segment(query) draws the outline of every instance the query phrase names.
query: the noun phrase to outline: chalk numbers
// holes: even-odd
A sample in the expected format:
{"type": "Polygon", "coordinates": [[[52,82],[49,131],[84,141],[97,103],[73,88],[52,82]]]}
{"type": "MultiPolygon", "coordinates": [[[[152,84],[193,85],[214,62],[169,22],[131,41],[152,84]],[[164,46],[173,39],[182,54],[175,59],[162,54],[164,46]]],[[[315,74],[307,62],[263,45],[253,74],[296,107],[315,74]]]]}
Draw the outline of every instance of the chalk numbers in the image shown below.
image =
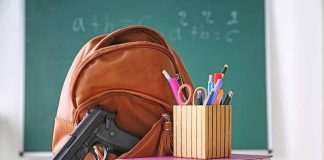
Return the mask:
{"type": "Polygon", "coordinates": [[[239,24],[238,16],[238,12],[235,10],[232,11],[228,14],[229,18],[225,25],[227,29],[226,31],[216,31],[218,30],[211,31],[206,29],[208,24],[209,25],[223,25],[219,23],[217,24],[215,19],[214,19],[212,11],[206,10],[201,11],[201,17],[204,21],[200,24],[195,24],[191,22],[188,21],[188,14],[186,11],[182,10],[178,12],[179,20],[180,27],[178,27],[175,29],[171,29],[171,31],[169,35],[170,40],[173,41],[181,40],[182,34],[184,35],[189,33],[182,33],[185,32],[181,29],[184,28],[190,28],[189,34],[193,40],[212,40],[219,41],[223,40],[229,43],[231,43],[235,41],[235,35],[239,34],[240,32],[237,25],[239,24]]]}
{"type": "MultiPolygon", "coordinates": [[[[233,10],[225,16],[229,19],[223,24],[219,22],[215,18],[212,11],[208,10],[202,10],[200,13],[201,18],[200,23],[194,23],[190,21],[190,17],[189,13],[184,10],[180,10],[175,17],[178,18],[179,22],[178,26],[174,28],[170,28],[169,31],[162,33],[165,36],[171,41],[180,41],[183,39],[187,39],[188,34],[192,40],[205,40],[224,41],[230,43],[234,42],[236,37],[240,32],[238,26],[239,22],[240,24],[238,11],[233,10]],[[225,31],[209,30],[206,28],[213,28],[214,25],[220,26],[223,25],[227,26],[225,31]]],[[[154,17],[148,16],[142,16],[137,19],[133,19],[127,18],[118,20],[118,22],[112,20],[109,14],[105,14],[104,16],[93,15],[92,17],[88,18],[80,17],[76,17],[72,22],[72,31],[79,33],[92,33],[97,34],[100,32],[108,33],[113,31],[118,28],[127,26],[132,25],[140,25],[149,24],[150,21],[155,20],[154,17]]]]}
{"type": "Polygon", "coordinates": [[[180,22],[181,26],[185,27],[189,25],[190,24],[186,21],[187,13],[184,11],[180,11],[178,15],[179,15],[180,19],[180,22]]]}
{"type": "Polygon", "coordinates": [[[234,25],[239,23],[239,21],[237,19],[238,15],[237,11],[232,11],[231,14],[231,18],[227,23],[227,25],[234,25]]]}
{"type": "Polygon", "coordinates": [[[212,12],[210,11],[202,11],[202,16],[206,17],[205,18],[206,23],[209,24],[213,24],[214,22],[215,21],[211,18],[212,12]]]}

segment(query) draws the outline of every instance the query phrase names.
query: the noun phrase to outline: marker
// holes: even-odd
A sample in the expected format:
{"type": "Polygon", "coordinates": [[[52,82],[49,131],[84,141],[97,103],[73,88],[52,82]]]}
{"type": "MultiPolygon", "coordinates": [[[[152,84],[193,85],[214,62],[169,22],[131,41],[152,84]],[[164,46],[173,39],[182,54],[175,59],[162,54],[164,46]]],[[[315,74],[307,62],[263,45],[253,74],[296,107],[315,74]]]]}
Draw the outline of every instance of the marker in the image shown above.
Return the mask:
{"type": "Polygon", "coordinates": [[[224,76],[228,68],[228,66],[229,65],[225,64],[221,73],[224,75],[222,76],[224,76]]]}
{"type": "Polygon", "coordinates": [[[207,88],[208,94],[211,94],[213,87],[213,75],[209,75],[208,86],[207,88]]]}
{"type": "MultiPolygon", "coordinates": [[[[180,102],[178,98],[178,91],[180,87],[180,86],[176,78],[171,78],[171,76],[166,72],[168,71],[164,70],[162,72],[165,77],[168,81],[171,87],[175,98],[178,104],[180,104],[180,102]]],[[[184,95],[180,96],[183,97],[183,96],[184,95]]],[[[181,92],[180,94],[182,94],[181,92]]]]}
{"type": "Polygon", "coordinates": [[[227,95],[224,101],[223,105],[228,105],[230,102],[234,94],[235,93],[231,90],[230,90],[227,95]]]}

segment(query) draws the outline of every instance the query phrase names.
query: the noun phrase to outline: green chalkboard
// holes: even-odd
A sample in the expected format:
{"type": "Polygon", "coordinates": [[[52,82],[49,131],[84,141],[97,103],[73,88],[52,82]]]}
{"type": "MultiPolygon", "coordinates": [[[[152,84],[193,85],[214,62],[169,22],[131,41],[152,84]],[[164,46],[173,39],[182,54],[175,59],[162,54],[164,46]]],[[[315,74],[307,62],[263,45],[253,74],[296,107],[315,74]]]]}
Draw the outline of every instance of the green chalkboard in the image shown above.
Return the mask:
{"type": "Polygon", "coordinates": [[[35,151],[51,151],[51,146],[53,125],[62,85],[68,70],[79,49],[91,38],[130,25],[144,25],[149,26],[161,32],[167,39],[183,60],[196,86],[205,86],[209,74],[220,70],[224,64],[229,64],[229,69],[224,80],[224,90],[235,89],[235,95],[232,102],[233,108],[233,149],[267,149],[267,123],[266,100],[265,65],[265,31],[264,0],[206,0],[202,1],[194,0],[165,0],[161,1],[153,0],[120,0],[116,1],[102,0],[85,1],[75,0],[27,0],[26,5],[26,49],[25,110],[24,151],[30,152],[35,151]]]}

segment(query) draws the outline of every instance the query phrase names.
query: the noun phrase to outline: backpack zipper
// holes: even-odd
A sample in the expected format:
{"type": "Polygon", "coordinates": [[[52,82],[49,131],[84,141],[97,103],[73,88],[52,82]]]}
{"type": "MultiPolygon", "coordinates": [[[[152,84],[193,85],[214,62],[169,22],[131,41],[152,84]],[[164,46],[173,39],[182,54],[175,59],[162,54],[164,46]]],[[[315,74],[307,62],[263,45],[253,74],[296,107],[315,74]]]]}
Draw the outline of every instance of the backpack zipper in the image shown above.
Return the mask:
{"type": "Polygon", "coordinates": [[[151,102],[157,104],[157,106],[162,106],[160,107],[163,111],[163,113],[168,113],[166,112],[172,111],[172,107],[168,104],[163,101],[149,95],[135,91],[129,90],[124,90],[118,89],[120,90],[107,90],[103,92],[97,94],[91,97],[81,105],[75,110],[74,119],[77,124],[81,121],[79,121],[80,114],[84,113],[98,103],[99,103],[110,97],[115,96],[114,94],[123,95],[133,96],[143,100],[151,102]]]}
{"type": "Polygon", "coordinates": [[[162,116],[164,119],[166,123],[170,123],[171,122],[170,115],[167,113],[163,113],[162,116]]]}
{"type": "Polygon", "coordinates": [[[180,85],[184,84],[182,77],[180,73],[176,73],[176,78],[178,82],[180,85]]]}
{"type": "Polygon", "coordinates": [[[99,103],[104,100],[112,96],[116,96],[114,94],[122,95],[121,94],[132,96],[157,104],[157,106],[162,106],[161,109],[163,110],[162,115],[160,119],[156,121],[148,133],[145,134],[145,135],[130,151],[126,152],[124,156],[128,157],[132,155],[137,149],[137,146],[141,146],[144,142],[145,143],[146,139],[150,138],[154,132],[153,132],[157,126],[161,124],[159,123],[170,123],[171,121],[170,116],[168,113],[166,108],[170,108],[173,109],[168,104],[162,101],[150,96],[149,95],[134,91],[128,90],[109,90],[102,92],[93,96],[86,101],[88,102],[84,102],[84,104],[79,106],[75,111],[75,116],[74,118],[76,122],[74,123],[79,123],[79,118],[80,114],[90,109],[97,103],[99,103]]]}
{"type": "Polygon", "coordinates": [[[73,106],[76,110],[77,106],[76,108],[75,88],[80,74],[85,67],[93,60],[98,57],[103,55],[115,53],[112,51],[116,51],[120,49],[125,49],[139,47],[143,47],[155,49],[159,50],[167,55],[173,64],[173,66],[177,75],[180,75],[179,70],[180,67],[177,65],[179,64],[177,59],[173,53],[174,52],[170,52],[165,48],[161,45],[155,43],[143,41],[141,41],[143,43],[138,43],[139,41],[135,42],[131,42],[123,44],[112,46],[100,49],[99,49],[93,53],[94,54],[89,57],[86,57],[85,60],[82,61],[78,68],[78,69],[72,78],[72,92],[71,96],[73,106]]]}

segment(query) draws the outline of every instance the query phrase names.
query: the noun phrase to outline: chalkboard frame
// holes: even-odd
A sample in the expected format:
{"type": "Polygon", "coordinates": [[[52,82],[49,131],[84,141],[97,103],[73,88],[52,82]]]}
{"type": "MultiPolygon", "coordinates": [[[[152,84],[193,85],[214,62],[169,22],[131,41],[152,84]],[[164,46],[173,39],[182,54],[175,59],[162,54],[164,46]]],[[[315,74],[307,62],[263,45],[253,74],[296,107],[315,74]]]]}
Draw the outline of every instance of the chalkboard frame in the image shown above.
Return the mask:
{"type": "MultiPolygon", "coordinates": [[[[266,88],[267,96],[266,100],[267,106],[267,124],[268,140],[267,146],[268,144],[268,152],[271,152],[272,145],[271,142],[272,137],[271,130],[271,121],[270,102],[270,98],[271,90],[269,74],[270,72],[270,65],[268,52],[269,48],[268,46],[269,46],[267,39],[268,32],[269,32],[267,28],[268,23],[267,23],[269,15],[268,15],[267,11],[267,7],[265,7],[265,21],[266,19],[265,26],[266,26],[265,29],[266,34],[265,35],[266,49],[265,53],[266,57],[266,68],[265,66],[266,72],[265,70],[266,76],[266,81],[269,83],[266,83],[266,88]]],[[[268,4],[267,0],[264,1],[265,6],[268,4]]],[[[31,153],[29,152],[21,152],[24,153],[31,153]]],[[[35,151],[34,153],[36,153],[35,151]]]]}

